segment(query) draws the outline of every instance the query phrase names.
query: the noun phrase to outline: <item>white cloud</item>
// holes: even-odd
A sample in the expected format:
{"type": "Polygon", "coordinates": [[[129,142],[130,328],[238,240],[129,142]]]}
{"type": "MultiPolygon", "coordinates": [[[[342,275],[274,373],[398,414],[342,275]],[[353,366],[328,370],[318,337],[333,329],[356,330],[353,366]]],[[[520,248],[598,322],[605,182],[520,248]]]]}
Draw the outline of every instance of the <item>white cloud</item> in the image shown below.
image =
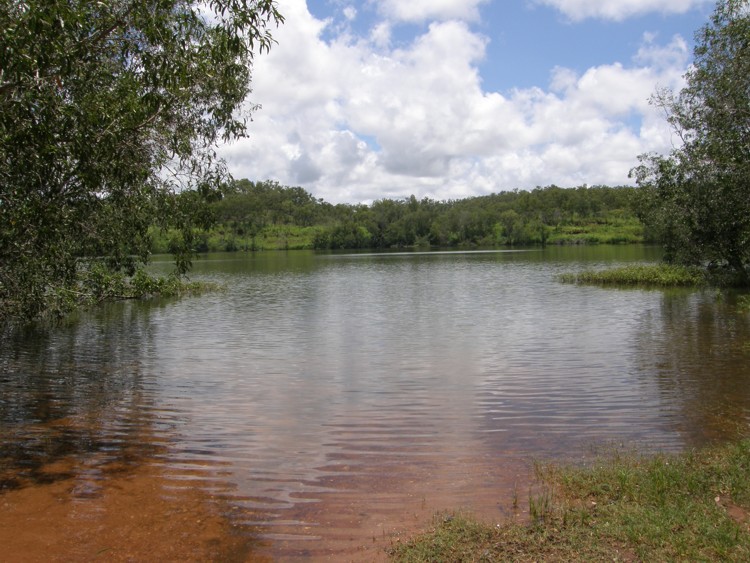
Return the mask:
{"type": "Polygon", "coordinates": [[[371,29],[370,36],[371,40],[375,46],[383,49],[388,47],[391,42],[391,34],[392,28],[390,22],[380,22],[371,29]]]}
{"type": "Polygon", "coordinates": [[[444,21],[449,20],[475,21],[479,19],[479,5],[487,2],[487,0],[375,0],[381,13],[392,20],[406,22],[422,22],[436,20],[444,21]]]}
{"type": "Polygon", "coordinates": [[[680,88],[689,57],[686,44],[679,37],[664,45],[647,36],[630,64],[615,63],[593,67],[580,74],[566,68],[551,69],[549,88],[520,89],[504,94],[484,91],[478,65],[484,60],[487,39],[458,20],[433,23],[411,43],[390,48],[388,28],[365,38],[324,41],[321,37],[327,23],[311,17],[303,0],[283,0],[282,8],[288,22],[275,34],[279,44],[255,61],[252,101],[263,104],[250,127],[250,137],[221,149],[236,177],[256,180],[273,179],[287,185],[299,185],[327,201],[352,203],[412,194],[440,199],[451,199],[537,185],[624,184],[640,152],[670,150],[672,139],[661,114],[647,103],[656,86],[680,88]]]}
{"type": "Polygon", "coordinates": [[[556,8],[572,20],[577,21],[589,18],[597,18],[620,21],[630,17],[654,12],[659,13],[684,13],[696,7],[712,2],[714,0],[534,0],[538,3],[556,8]]]}
{"type": "Polygon", "coordinates": [[[687,43],[681,36],[675,36],[669,44],[661,45],[656,44],[654,34],[649,33],[645,33],[642,44],[635,57],[636,62],[644,66],[666,70],[683,67],[685,63],[685,55],[689,49],[687,43]]]}

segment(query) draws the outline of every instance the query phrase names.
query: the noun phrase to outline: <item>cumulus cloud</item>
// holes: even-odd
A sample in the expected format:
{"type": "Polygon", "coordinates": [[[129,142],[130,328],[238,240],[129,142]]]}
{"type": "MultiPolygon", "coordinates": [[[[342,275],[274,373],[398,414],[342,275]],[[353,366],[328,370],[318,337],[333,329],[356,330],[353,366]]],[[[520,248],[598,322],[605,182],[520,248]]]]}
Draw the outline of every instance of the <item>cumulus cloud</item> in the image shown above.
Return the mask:
{"type": "Polygon", "coordinates": [[[589,18],[598,18],[617,21],[623,20],[627,18],[652,12],[665,13],[684,13],[696,7],[712,2],[714,0],[534,0],[538,3],[556,8],[572,20],[577,21],[589,18]]]}
{"type": "Polygon", "coordinates": [[[488,38],[472,30],[466,22],[455,20],[433,22],[410,43],[391,48],[384,31],[357,38],[321,39],[327,23],[311,16],[303,0],[282,0],[287,23],[275,34],[279,42],[270,53],[256,60],[251,101],[262,105],[250,127],[251,137],[221,148],[235,176],[259,180],[269,178],[288,185],[299,185],[328,201],[349,203],[412,195],[451,199],[537,185],[623,184],[639,153],[670,150],[672,139],[661,114],[647,103],[656,86],[680,88],[689,57],[687,44],[678,37],[663,45],[647,35],[631,61],[597,66],[580,73],[562,66],[551,70],[548,87],[519,89],[503,93],[483,90],[479,66],[485,56],[488,38]]]}
{"type": "Polygon", "coordinates": [[[389,19],[402,22],[421,22],[437,20],[441,21],[452,20],[475,21],[479,19],[479,6],[489,0],[411,0],[407,1],[399,0],[375,0],[379,11],[389,19]]]}

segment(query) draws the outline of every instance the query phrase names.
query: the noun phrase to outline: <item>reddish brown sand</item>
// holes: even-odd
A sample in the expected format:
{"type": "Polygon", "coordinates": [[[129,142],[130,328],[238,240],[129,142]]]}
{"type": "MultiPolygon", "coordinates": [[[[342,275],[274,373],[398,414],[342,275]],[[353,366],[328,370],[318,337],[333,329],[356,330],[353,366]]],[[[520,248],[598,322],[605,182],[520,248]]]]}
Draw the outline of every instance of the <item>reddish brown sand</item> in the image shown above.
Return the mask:
{"type": "Polygon", "coordinates": [[[221,513],[221,504],[214,501],[203,491],[185,487],[176,488],[157,468],[139,468],[138,473],[117,475],[103,481],[99,490],[80,496],[79,485],[74,478],[48,484],[27,486],[0,494],[0,562],[85,561],[103,560],[112,561],[259,561],[268,560],[254,555],[248,538],[238,533],[221,513]]]}

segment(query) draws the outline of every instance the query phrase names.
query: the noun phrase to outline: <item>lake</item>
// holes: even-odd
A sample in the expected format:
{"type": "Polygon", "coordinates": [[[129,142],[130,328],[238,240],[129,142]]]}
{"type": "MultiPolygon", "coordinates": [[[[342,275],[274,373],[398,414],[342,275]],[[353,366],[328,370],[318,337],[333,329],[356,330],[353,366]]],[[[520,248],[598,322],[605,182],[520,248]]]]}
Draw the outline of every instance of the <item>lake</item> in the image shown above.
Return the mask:
{"type": "MultiPolygon", "coordinates": [[[[643,450],[678,451],[739,436],[750,421],[750,315],[738,312],[734,298],[713,291],[613,289],[562,284],[555,279],[559,273],[659,260],[658,248],[624,247],[567,247],[510,251],[323,254],[300,252],[214,254],[196,260],[191,278],[219,282],[226,290],[179,300],[116,303],[85,313],[55,328],[5,335],[0,353],[0,494],[10,499],[21,491],[60,484],[81,511],[112,481],[146,466],[166,476],[166,500],[184,490],[202,490],[230,521],[232,533],[251,541],[253,553],[283,559],[376,557],[368,551],[427,524],[435,511],[462,508],[498,521],[513,515],[512,498],[527,499],[533,460],[589,458],[602,448],[633,445],[643,450]]],[[[154,271],[169,272],[167,259],[153,263],[154,271]]]]}

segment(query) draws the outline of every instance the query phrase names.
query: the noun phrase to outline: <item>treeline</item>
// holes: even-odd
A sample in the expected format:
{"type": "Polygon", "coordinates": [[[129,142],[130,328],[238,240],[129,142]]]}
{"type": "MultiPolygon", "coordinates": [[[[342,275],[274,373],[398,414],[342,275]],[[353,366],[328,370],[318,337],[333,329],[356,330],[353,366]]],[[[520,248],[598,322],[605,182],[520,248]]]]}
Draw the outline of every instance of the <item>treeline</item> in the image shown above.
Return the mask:
{"type": "MultiPolygon", "coordinates": [[[[644,242],[644,231],[634,212],[636,190],[631,187],[582,186],[575,188],[562,188],[554,185],[529,191],[517,190],[459,200],[438,201],[427,198],[381,199],[369,204],[331,204],[299,187],[287,187],[273,181],[254,182],[245,179],[234,182],[224,189],[223,197],[211,205],[217,224],[212,230],[196,235],[197,251],[222,251],[297,248],[332,249],[391,248],[419,246],[456,247],[562,244],[611,244],[644,242]]],[[[162,238],[155,251],[169,251],[169,241],[162,238]]]]}

